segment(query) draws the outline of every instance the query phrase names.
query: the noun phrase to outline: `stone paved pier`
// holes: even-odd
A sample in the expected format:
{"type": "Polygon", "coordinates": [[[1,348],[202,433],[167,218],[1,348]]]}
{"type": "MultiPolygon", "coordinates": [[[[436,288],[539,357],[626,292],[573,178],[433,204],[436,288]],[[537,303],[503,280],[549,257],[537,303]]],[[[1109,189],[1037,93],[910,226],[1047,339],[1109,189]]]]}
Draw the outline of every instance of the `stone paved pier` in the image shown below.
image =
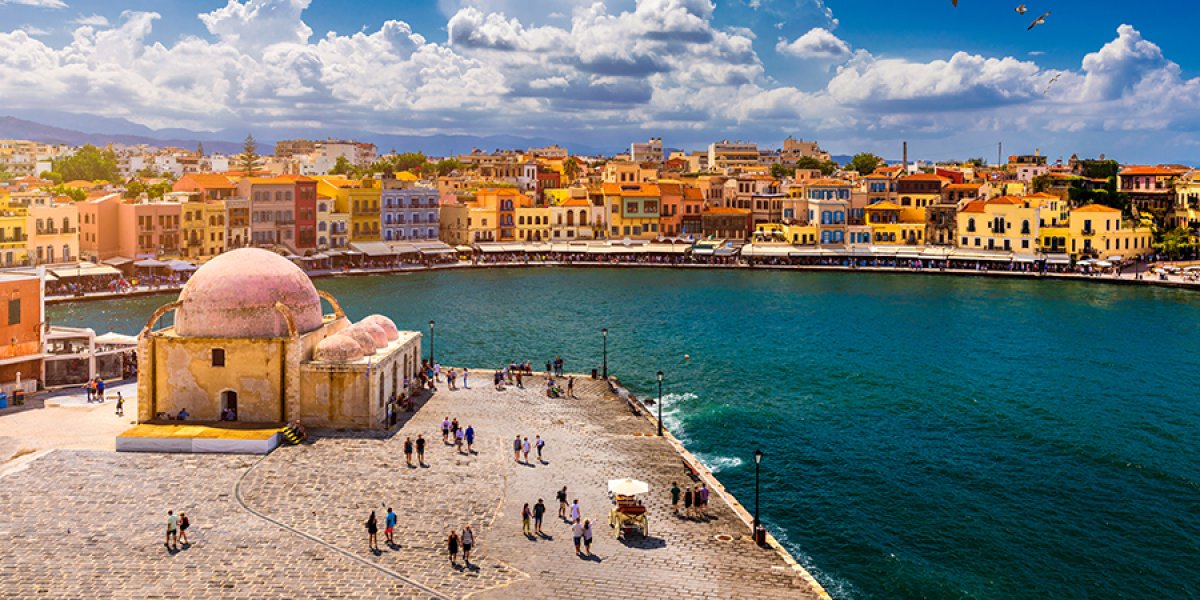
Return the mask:
{"type": "Polygon", "coordinates": [[[471,375],[472,390],[439,390],[388,435],[321,432],[313,443],[279,449],[262,460],[251,456],[126,454],[97,450],[56,450],[0,478],[0,597],[427,598],[824,598],[824,591],[781,552],[752,544],[743,511],[714,492],[708,522],[682,520],[669,513],[670,481],[689,482],[674,440],[655,437],[653,421],[635,414],[601,382],[577,378],[577,399],[547,399],[541,377],[527,378],[527,389],[492,390],[490,371],[471,375]],[[623,476],[649,482],[650,536],[618,542],[608,526],[607,480],[623,476]],[[595,527],[594,557],[576,557],[568,525],[556,517],[555,491],[565,485],[595,527]],[[451,568],[444,551],[444,535],[469,523],[476,532],[478,546],[470,568],[451,568]],[[166,509],[187,511],[193,522],[191,547],[171,554],[162,546],[166,509]],[[477,429],[476,454],[461,454],[441,443],[440,422],[446,415],[477,429]],[[521,534],[521,506],[541,497],[547,506],[546,537],[530,539],[521,534]],[[547,439],[545,462],[514,463],[510,444],[516,434],[547,439]],[[406,468],[401,447],[406,436],[427,438],[426,467],[406,468]],[[363,521],[373,508],[381,519],[380,554],[368,552],[363,521]],[[386,505],[400,516],[395,548],[386,545],[381,527],[386,505]]]}

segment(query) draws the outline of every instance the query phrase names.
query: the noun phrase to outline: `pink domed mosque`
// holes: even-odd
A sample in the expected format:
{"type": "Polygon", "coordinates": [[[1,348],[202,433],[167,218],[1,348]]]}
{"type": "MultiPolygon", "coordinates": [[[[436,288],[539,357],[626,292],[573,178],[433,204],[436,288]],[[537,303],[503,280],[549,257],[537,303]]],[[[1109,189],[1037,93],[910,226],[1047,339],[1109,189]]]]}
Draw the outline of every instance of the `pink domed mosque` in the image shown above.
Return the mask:
{"type": "Polygon", "coordinates": [[[352,324],[331,295],[317,290],[308,276],[288,260],[267,250],[247,248],[224,253],[202,266],[184,287],[177,301],[159,308],[139,336],[139,422],[161,421],[185,408],[190,420],[277,424],[299,419],[307,426],[368,429],[386,428],[387,402],[402,392],[403,381],[415,379],[421,356],[421,333],[398,330],[392,320],[377,314],[352,324]],[[155,329],[158,320],[174,310],[174,326],[155,329]],[[333,314],[323,313],[322,300],[329,303],[333,314]]]}

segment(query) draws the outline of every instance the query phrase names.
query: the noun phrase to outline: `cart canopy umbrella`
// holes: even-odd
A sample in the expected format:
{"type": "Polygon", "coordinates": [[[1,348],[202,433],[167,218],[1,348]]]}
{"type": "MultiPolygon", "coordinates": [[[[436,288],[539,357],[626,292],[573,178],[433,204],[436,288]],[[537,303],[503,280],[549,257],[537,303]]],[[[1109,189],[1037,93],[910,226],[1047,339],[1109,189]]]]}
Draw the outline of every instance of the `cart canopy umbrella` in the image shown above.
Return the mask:
{"type": "Polygon", "coordinates": [[[608,483],[609,492],[616,495],[631,496],[648,493],[649,487],[647,483],[642,481],[627,478],[623,479],[610,480],[608,483]]]}

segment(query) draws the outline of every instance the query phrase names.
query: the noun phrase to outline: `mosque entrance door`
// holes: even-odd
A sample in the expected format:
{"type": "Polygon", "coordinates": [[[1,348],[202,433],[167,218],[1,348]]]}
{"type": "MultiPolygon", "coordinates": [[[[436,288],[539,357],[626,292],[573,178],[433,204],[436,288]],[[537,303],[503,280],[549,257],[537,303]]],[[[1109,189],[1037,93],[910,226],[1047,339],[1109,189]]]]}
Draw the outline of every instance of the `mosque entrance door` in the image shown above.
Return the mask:
{"type": "Polygon", "coordinates": [[[222,420],[228,420],[233,421],[237,420],[237,391],[227,390],[221,393],[221,410],[222,420]]]}

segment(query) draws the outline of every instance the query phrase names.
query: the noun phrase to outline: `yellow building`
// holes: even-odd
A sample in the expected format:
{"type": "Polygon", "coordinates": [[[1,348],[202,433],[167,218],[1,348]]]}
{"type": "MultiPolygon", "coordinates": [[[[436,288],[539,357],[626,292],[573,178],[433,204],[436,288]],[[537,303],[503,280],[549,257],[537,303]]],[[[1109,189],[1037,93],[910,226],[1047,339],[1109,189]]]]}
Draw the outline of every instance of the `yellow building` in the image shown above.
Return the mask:
{"type": "Polygon", "coordinates": [[[381,190],[376,180],[369,179],[360,181],[338,176],[322,176],[314,178],[318,181],[317,193],[334,199],[335,212],[350,214],[350,241],[380,241],[381,211],[380,204],[381,190]]]}
{"type": "MultiPolygon", "coordinates": [[[[277,425],[299,419],[308,426],[388,430],[389,401],[406,392],[402,382],[416,375],[421,355],[421,333],[399,331],[390,320],[377,314],[352,324],[331,295],[318,292],[307,275],[285,258],[264,249],[244,248],[222,254],[203,265],[186,284],[177,301],[160,307],[151,317],[138,341],[138,421],[161,422],[185,409],[192,420],[214,422],[221,420],[277,425]],[[174,310],[174,325],[159,330],[156,326],[161,317],[174,310]],[[333,314],[323,314],[322,299],[330,303],[333,314]]],[[[190,446],[185,451],[222,451],[215,447],[200,449],[190,446]]]]}
{"type": "Polygon", "coordinates": [[[347,248],[349,244],[350,215],[348,213],[336,212],[335,204],[333,198],[323,195],[317,195],[317,250],[341,250],[347,248]]]}
{"type": "Polygon", "coordinates": [[[180,198],[181,216],[182,256],[195,261],[204,261],[225,251],[225,202],[221,200],[202,200],[200,194],[188,194],[187,199],[180,198]]]}
{"type": "MultiPolygon", "coordinates": [[[[442,205],[439,218],[440,238],[448,244],[467,245],[479,242],[506,241],[520,241],[518,228],[517,211],[533,208],[533,200],[513,187],[487,187],[475,191],[473,195],[462,195],[458,204],[442,205]]],[[[542,239],[549,235],[549,227],[545,224],[542,239]]],[[[545,216],[548,224],[549,210],[537,216],[545,216]]],[[[532,231],[534,225],[528,224],[525,231],[532,231]]]]}
{"type": "Polygon", "coordinates": [[[795,245],[816,245],[818,229],[815,225],[802,225],[791,223],[760,223],[755,226],[754,241],[779,242],[784,242],[795,245]]]}
{"type": "Polygon", "coordinates": [[[32,264],[42,264],[65,263],[79,260],[79,208],[69,197],[40,198],[29,207],[26,228],[28,239],[26,246],[32,264]]]}
{"type": "Polygon", "coordinates": [[[659,222],[661,206],[661,194],[657,185],[648,183],[626,184],[606,183],[601,186],[607,213],[610,239],[653,239],[659,236],[659,222]]]}
{"type": "Polygon", "coordinates": [[[1118,259],[1145,255],[1153,252],[1153,237],[1149,228],[1139,228],[1123,222],[1121,210],[1098,204],[1092,204],[1070,210],[1069,229],[1070,254],[1076,258],[1087,257],[1096,257],[1102,259],[1118,259]]]}
{"type": "Polygon", "coordinates": [[[1041,199],[1030,199],[1011,196],[1003,196],[997,198],[969,202],[957,215],[959,247],[977,250],[997,250],[1014,252],[1019,255],[1035,255],[1038,250],[1041,199]]]}
{"type": "Polygon", "coordinates": [[[875,245],[924,245],[926,224],[923,219],[916,220],[923,209],[911,209],[907,210],[896,204],[884,201],[869,205],[865,208],[866,224],[871,228],[871,243],[875,245]]]}
{"type": "Polygon", "coordinates": [[[551,208],[546,206],[517,207],[515,213],[517,225],[517,241],[551,241],[551,228],[550,224],[551,214],[551,208]]]}
{"type": "Polygon", "coordinates": [[[28,240],[27,209],[23,207],[15,207],[10,205],[10,197],[7,193],[0,190],[0,264],[7,266],[23,265],[27,263],[28,253],[26,244],[28,240]]]}

